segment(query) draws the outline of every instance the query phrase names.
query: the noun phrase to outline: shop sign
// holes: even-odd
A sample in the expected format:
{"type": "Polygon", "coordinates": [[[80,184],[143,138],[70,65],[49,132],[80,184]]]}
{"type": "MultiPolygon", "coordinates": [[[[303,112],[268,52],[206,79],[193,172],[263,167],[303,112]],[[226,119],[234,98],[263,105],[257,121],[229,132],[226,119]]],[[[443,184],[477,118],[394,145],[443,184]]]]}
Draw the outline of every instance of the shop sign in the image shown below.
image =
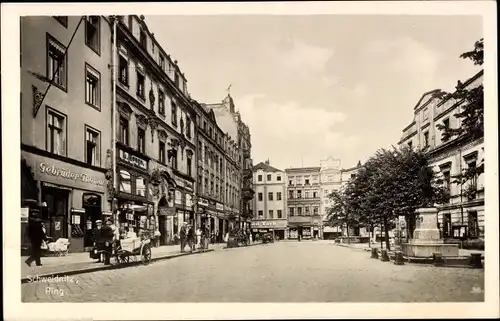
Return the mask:
{"type": "Polygon", "coordinates": [[[147,162],[144,160],[140,158],[130,154],[120,149],[119,154],[120,159],[134,166],[142,169],[147,170],[147,162]]]}
{"type": "Polygon", "coordinates": [[[160,213],[158,214],[165,216],[173,216],[175,213],[174,208],[170,207],[160,207],[159,210],[160,213]]]}
{"type": "Polygon", "coordinates": [[[208,200],[201,198],[198,199],[198,204],[200,205],[207,206],[209,205],[208,200]]]}
{"type": "Polygon", "coordinates": [[[96,185],[100,186],[104,186],[106,184],[104,180],[99,180],[98,178],[90,176],[84,173],[76,173],[64,168],[58,168],[53,165],[51,165],[44,163],[40,163],[39,166],[40,173],[63,178],[75,181],[79,181],[96,185]]]}
{"type": "Polygon", "coordinates": [[[209,206],[215,208],[216,206],[216,202],[211,200],[207,201],[209,202],[209,206]]]}
{"type": "Polygon", "coordinates": [[[224,211],[224,206],[222,204],[218,203],[216,203],[216,209],[220,211],[224,211]]]}

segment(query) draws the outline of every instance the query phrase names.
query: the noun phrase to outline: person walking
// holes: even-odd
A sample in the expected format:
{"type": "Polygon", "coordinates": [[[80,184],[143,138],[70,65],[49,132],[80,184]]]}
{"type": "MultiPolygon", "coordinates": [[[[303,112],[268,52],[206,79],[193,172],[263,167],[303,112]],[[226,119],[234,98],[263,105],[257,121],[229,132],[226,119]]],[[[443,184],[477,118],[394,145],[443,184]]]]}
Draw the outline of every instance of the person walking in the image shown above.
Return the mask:
{"type": "Polygon", "coordinates": [[[190,248],[190,252],[193,252],[193,248],[195,244],[195,234],[194,227],[191,225],[189,225],[187,235],[187,241],[188,245],[190,248]]]}
{"type": "Polygon", "coordinates": [[[187,235],[187,224],[188,223],[184,222],[180,230],[179,234],[180,238],[180,242],[181,252],[182,254],[184,251],[187,235]]]}
{"type": "MultiPolygon", "coordinates": [[[[109,218],[106,222],[106,226],[102,228],[101,241],[103,244],[105,252],[104,253],[104,264],[106,265],[110,265],[111,253],[113,249],[114,242],[116,241],[117,237],[116,238],[117,230],[115,225],[114,227],[113,221],[109,218]]],[[[118,237],[119,239],[119,234],[118,237]]]]}
{"type": "Polygon", "coordinates": [[[196,247],[197,249],[201,249],[202,247],[202,243],[201,239],[202,235],[202,231],[201,228],[198,228],[196,231],[196,247]]]}
{"type": "Polygon", "coordinates": [[[210,235],[210,231],[208,227],[206,226],[204,226],[202,230],[202,239],[203,245],[202,245],[205,250],[209,248],[210,235]]]}
{"type": "MultiPolygon", "coordinates": [[[[101,239],[102,231],[102,220],[96,220],[96,225],[93,231],[93,240],[95,247],[96,245],[98,249],[99,248],[98,246],[101,239]]],[[[94,250],[91,250],[91,258],[94,259],[98,259],[97,263],[101,263],[103,261],[102,258],[102,254],[98,254],[97,258],[94,254],[94,250]]]]}
{"type": "Polygon", "coordinates": [[[37,266],[42,266],[41,259],[41,249],[42,245],[46,240],[46,236],[43,229],[41,218],[35,216],[29,223],[29,236],[31,243],[31,254],[29,258],[24,262],[31,267],[32,262],[35,261],[37,266]]]}

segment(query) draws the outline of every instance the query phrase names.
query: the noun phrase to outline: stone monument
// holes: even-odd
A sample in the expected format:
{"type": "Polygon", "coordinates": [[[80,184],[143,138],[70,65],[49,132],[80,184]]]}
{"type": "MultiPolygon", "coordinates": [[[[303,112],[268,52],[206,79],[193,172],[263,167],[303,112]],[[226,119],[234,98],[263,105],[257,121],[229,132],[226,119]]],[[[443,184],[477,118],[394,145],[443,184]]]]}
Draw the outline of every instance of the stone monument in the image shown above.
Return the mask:
{"type": "Polygon", "coordinates": [[[421,208],[416,210],[417,215],[416,228],[413,233],[413,239],[410,239],[408,243],[401,244],[402,253],[407,257],[425,258],[432,257],[434,253],[438,253],[445,257],[450,257],[459,256],[459,249],[457,244],[444,244],[444,240],[440,238],[440,232],[437,226],[437,218],[438,210],[435,208],[421,208]]]}

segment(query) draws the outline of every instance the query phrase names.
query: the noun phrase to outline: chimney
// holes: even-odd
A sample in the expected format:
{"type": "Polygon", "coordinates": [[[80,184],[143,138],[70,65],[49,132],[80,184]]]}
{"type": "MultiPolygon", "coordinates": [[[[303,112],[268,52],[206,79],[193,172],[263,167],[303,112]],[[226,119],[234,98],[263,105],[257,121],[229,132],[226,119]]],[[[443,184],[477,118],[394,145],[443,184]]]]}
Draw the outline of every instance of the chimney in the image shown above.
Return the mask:
{"type": "Polygon", "coordinates": [[[360,161],[358,161],[357,167],[358,167],[362,166],[360,161]]]}
{"type": "Polygon", "coordinates": [[[268,159],[264,162],[266,165],[270,165],[269,159],[268,159]]]}

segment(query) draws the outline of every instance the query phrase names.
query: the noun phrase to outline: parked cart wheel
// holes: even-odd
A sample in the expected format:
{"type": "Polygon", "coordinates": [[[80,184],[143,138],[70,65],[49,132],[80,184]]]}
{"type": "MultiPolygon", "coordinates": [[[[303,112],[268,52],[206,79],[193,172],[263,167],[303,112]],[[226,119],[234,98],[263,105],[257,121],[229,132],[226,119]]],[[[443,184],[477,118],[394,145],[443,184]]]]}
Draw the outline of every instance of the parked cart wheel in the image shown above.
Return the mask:
{"type": "Polygon", "coordinates": [[[147,265],[150,263],[151,259],[151,248],[150,244],[143,244],[141,247],[140,256],[141,254],[141,260],[143,265],[147,265]]]}
{"type": "Polygon", "coordinates": [[[119,264],[125,264],[130,262],[130,257],[128,255],[124,254],[117,254],[115,257],[116,263],[119,264]]]}

